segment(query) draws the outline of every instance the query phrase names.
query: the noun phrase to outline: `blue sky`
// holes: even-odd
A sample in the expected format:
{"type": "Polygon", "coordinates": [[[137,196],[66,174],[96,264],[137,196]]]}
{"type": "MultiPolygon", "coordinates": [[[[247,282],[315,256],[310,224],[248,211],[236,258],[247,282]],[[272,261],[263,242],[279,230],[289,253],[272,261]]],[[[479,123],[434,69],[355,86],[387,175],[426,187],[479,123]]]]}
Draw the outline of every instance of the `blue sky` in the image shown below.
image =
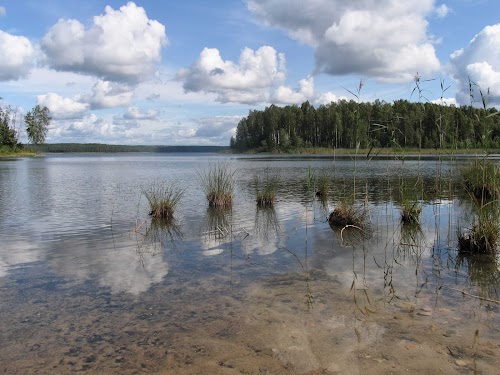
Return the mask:
{"type": "Polygon", "coordinates": [[[444,104],[470,104],[469,77],[485,92],[489,89],[489,105],[500,107],[500,2],[496,0],[451,0],[444,2],[433,0],[304,0],[135,1],[77,1],[73,0],[21,1],[0,0],[0,95],[3,105],[18,107],[21,114],[38,104],[49,107],[53,117],[47,142],[95,142],[117,144],[192,144],[227,145],[240,119],[252,109],[261,109],[271,104],[282,105],[299,104],[307,100],[317,106],[341,99],[354,99],[348,90],[354,91],[362,78],[361,101],[408,99],[418,100],[412,93],[415,74],[421,75],[425,91],[422,100],[439,101],[444,104]],[[449,89],[443,95],[439,86],[442,80],[449,89]]]}

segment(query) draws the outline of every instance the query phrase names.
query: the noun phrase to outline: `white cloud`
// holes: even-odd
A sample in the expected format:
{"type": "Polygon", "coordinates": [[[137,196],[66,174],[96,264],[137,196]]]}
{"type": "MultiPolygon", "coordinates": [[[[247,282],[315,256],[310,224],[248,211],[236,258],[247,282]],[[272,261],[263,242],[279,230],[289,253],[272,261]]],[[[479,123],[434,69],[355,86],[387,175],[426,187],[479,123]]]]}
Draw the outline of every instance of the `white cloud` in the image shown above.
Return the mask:
{"type": "Polygon", "coordinates": [[[138,107],[129,107],[123,117],[126,119],[133,120],[142,120],[146,119],[151,120],[157,120],[158,118],[158,111],[153,110],[149,110],[145,112],[141,111],[138,107]]]}
{"type": "Polygon", "coordinates": [[[203,118],[199,120],[200,126],[196,131],[194,135],[195,137],[210,138],[218,140],[224,140],[226,145],[229,144],[230,137],[235,135],[237,124],[241,120],[242,116],[218,116],[211,118],[203,118]]]}
{"type": "Polygon", "coordinates": [[[68,20],[60,19],[57,24],[51,27],[42,40],[41,46],[51,67],[60,70],[78,72],[97,76],[105,80],[137,82],[152,74],[155,63],[160,61],[162,46],[168,42],[165,32],[165,27],[160,23],[148,18],[144,8],[136,6],[132,1],[114,11],[110,6],[106,6],[104,15],[95,16],[92,23],[88,29],[77,20],[72,19],[68,20]]]}
{"type": "Polygon", "coordinates": [[[457,92],[456,99],[459,104],[470,104],[469,77],[477,86],[473,85],[474,93],[474,100],[481,103],[481,98],[479,92],[479,88],[490,101],[489,105],[500,106],[500,24],[490,26],[486,27],[472,39],[468,46],[454,52],[451,56],[451,66],[453,77],[457,84],[457,92]]]}
{"type": "Polygon", "coordinates": [[[133,88],[126,84],[100,80],[93,86],[91,95],[84,98],[89,103],[92,109],[96,109],[120,107],[130,106],[133,96],[133,88]]]}
{"type": "Polygon", "coordinates": [[[425,17],[431,14],[434,9],[434,0],[408,1],[382,0],[375,2],[371,0],[361,0],[354,2],[347,2],[343,0],[319,0],[307,2],[300,0],[247,0],[248,8],[257,19],[265,24],[282,29],[292,37],[315,48],[316,70],[334,75],[355,74],[375,77],[383,81],[411,81],[416,71],[428,75],[441,67],[427,33],[427,24],[425,17]]]}
{"type": "Polygon", "coordinates": [[[41,106],[46,106],[50,110],[50,114],[53,119],[70,119],[81,118],[86,110],[88,109],[89,105],[69,98],[64,98],[59,95],[55,93],[48,93],[46,94],[37,96],[37,104],[41,106]]]}
{"type": "Polygon", "coordinates": [[[6,14],[6,8],[4,6],[0,6],[0,16],[5,16],[6,14]]]}
{"type": "Polygon", "coordinates": [[[447,106],[453,106],[451,105],[457,106],[457,102],[455,98],[439,98],[431,101],[432,103],[447,106]]]}
{"type": "Polygon", "coordinates": [[[331,92],[326,92],[319,95],[316,101],[316,103],[321,105],[325,105],[329,104],[333,102],[336,102],[342,99],[345,99],[345,97],[339,97],[335,94],[331,92]]]}
{"type": "Polygon", "coordinates": [[[16,80],[28,74],[29,71],[33,64],[34,49],[30,41],[25,36],[15,36],[0,30],[0,81],[16,80]]]}
{"type": "Polygon", "coordinates": [[[444,18],[448,15],[451,10],[446,4],[442,4],[434,9],[438,18],[444,18]]]}
{"type": "Polygon", "coordinates": [[[198,60],[188,69],[184,69],[178,73],[177,78],[183,81],[183,87],[188,92],[198,92],[213,93],[217,95],[217,102],[235,102],[253,104],[265,101],[269,96],[270,89],[276,84],[283,82],[285,78],[285,60],[283,55],[277,53],[275,49],[269,46],[264,46],[255,51],[246,47],[241,53],[238,64],[228,60],[223,60],[217,48],[206,48],[201,52],[198,60]]]}
{"type": "Polygon", "coordinates": [[[282,104],[300,104],[308,100],[312,100],[314,96],[314,77],[308,77],[299,81],[299,86],[298,90],[294,90],[287,86],[281,86],[277,88],[273,95],[271,99],[273,103],[282,104]]]}

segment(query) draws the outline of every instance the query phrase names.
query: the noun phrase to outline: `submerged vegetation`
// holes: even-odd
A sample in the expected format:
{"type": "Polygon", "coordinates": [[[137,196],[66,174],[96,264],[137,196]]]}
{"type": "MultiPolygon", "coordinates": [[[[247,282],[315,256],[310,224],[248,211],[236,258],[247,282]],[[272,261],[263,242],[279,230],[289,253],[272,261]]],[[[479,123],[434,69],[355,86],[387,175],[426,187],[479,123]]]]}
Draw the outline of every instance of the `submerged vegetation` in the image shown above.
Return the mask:
{"type": "Polygon", "coordinates": [[[160,181],[153,181],[147,186],[142,188],[142,191],[148,201],[150,210],[149,215],[154,219],[173,219],[175,209],[185,192],[174,184],[160,181]]]}
{"type": "Polygon", "coordinates": [[[232,170],[230,164],[224,161],[218,161],[206,170],[198,172],[199,180],[203,188],[210,207],[231,207],[233,200],[234,190],[236,179],[236,172],[232,170]]]}
{"type": "Polygon", "coordinates": [[[271,174],[269,168],[266,168],[262,177],[256,174],[254,177],[254,181],[257,205],[260,207],[273,207],[276,197],[278,187],[279,183],[279,176],[276,174],[271,174]]]}

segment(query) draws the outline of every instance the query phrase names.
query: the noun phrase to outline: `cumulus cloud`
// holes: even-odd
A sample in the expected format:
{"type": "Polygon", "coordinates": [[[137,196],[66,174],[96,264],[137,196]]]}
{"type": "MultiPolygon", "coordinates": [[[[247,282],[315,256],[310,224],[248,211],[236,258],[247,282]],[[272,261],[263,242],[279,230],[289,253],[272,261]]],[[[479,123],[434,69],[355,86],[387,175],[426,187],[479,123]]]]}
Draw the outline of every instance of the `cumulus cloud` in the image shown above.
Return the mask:
{"type": "Polygon", "coordinates": [[[68,98],[64,98],[59,95],[55,93],[48,93],[46,94],[37,96],[37,105],[43,106],[47,107],[50,111],[51,116],[54,120],[61,119],[70,119],[81,118],[89,106],[87,103],[83,103],[79,101],[68,98]]]}
{"type": "Polygon", "coordinates": [[[335,94],[331,92],[327,92],[320,94],[316,100],[316,103],[322,105],[331,104],[329,103],[340,101],[338,100],[346,99],[346,97],[342,96],[340,96],[340,97],[335,94]]]}
{"type": "Polygon", "coordinates": [[[95,16],[89,29],[77,20],[73,19],[61,19],[51,28],[41,41],[41,46],[47,57],[49,65],[57,70],[70,71],[98,76],[104,80],[118,81],[137,82],[153,73],[154,64],[160,61],[162,46],[168,43],[164,26],[156,20],[149,19],[143,7],[136,6],[132,1],[118,10],[106,6],[104,15],[95,16]]]}
{"type": "Polygon", "coordinates": [[[446,4],[441,4],[441,5],[435,8],[435,12],[438,18],[444,18],[448,15],[451,10],[446,4]]]}
{"type": "Polygon", "coordinates": [[[0,16],[2,16],[6,15],[6,8],[2,6],[0,6],[0,16]]]}
{"type": "Polygon", "coordinates": [[[89,103],[92,109],[99,109],[129,106],[133,97],[133,88],[126,84],[107,81],[100,80],[92,87],[92,94],[89,96],[85,96],[85,101],[89,103]]]}
{"type": "Polygon", "coordinates": [[[490,102],[489,104],[496,106],[500,106],[500,24],[490,26],[487,26],[472,39],[468,46],[454,52],[451,56],[450,62],[453,76],[457,84],[457,92],[456,99],[459,104],[470,104],[469,78],[473,82],[474,100],[481,103],[481,98],[479,92],[479,88],[490,102]]]}
{"type": "Polygon", "coordinates": [[[26,76],[32,66],[34,53],[34,49],[30,41],[25,37],[12,35],[1,30],[0,31],[0,81],[16,80],[24,76],[26,76]]]}
{"type": "Polygon", "coordinates": [[[285,78],[285,59],[283,54],[278,54],[274,48],[269,46],[264,46],[255,51],[246,47],[241,53],[238,63],[228,60],[223,60],[218,49],[214,48],[206,48],[200,53],[200,57],[190,68],[181,70],[176,77],[182,81],[184,90],[188,92],[198,92],[213,93],[217,95],[217,102],[235,102],[253,104],[264,101],[268,98],[270,89],[276,84],[283,82],[285,78]]]}
{"type": "Polygon", "coordinates": [[[254,17],[266,25],[279,28],[288,33],[291,37],[311,46],[315,49],[316,71],[334,75],[355,74],[375,77],[383,81],[411,81],[416,71],[428,75],[441,67],[434,48],[427,35],[428,22],[424,19],[434,11],[434,0],[408,1],[382,0],[375,2],[371,0],[361,0],[354,2],[347,2],[343,0],[321,0],[306,2],[299,0],[248,0],[247,4],[254,17]]]}
{"type": "Polygon", "coordinates": [[[447,106],[457,106],[457,102],[455,98],[441,98],[430,101],[433,102],[431,103],[447,106]]]}
{"type": "Polygon", "coordinates": [[[160,98],[160,94],[155,93],[148,95],[146,98],[146,100],[151,101],[155,101],[159,99],[160,98]]]}
{"type": "Polygon", "coordinates": [[[299,86],[298,90],[294,90],[287,86],[281,86],[277,88],[272,97],[272,102],[279,104],[301,104],[307,100],[311,100],[314,95],[314,81],[313,77],[308,77],[299,81],[299,86]]]}
{"type": "Polygon", "coordinates": [[[225,140],[227,145],[229,141],[230,137],[235,135],[237,124],[241,120],[242,116],[218,116],[216,117],[199,119],[199,127],[194,134],[195,138],[196,137],[208,138],[216,140],[225,140]]]}
{"type": "Polygon", "coordinates": [[[137,107],[129,107],[123,117],[126,119],[133,120],[157,120],[158,118],[158,111],[153,110],[149,110],[144,112],[142,111],[137,107]]]}

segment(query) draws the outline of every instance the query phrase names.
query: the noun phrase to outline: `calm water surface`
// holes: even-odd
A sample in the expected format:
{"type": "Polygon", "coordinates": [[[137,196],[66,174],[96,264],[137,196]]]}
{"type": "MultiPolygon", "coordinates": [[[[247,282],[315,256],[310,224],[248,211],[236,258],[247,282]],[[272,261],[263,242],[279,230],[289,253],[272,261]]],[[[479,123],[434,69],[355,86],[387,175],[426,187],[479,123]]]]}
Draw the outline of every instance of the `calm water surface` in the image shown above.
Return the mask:
{"type": "Polygon", "coordinates": [[[470,258],[457,253],[457,228],[466,227],[471,214],[468,200],[457,179],[457,169],[465,160],[406,159],[381,158],[369,160],[344,157],[270,156],[223,156],[211,154],[120,154],[112,155],[48,155],[43,157],[0,161],[0,373],[99,373],[234,374],[243,373],[296,374],[477,373],[498,374],[500,353],[499,259],[470,258]],[[229,159],[238,177],[232,210],[209,210],[196,175],[220,159],[229,159]],[[175,214],[175,223],[165,226],[151,223],[142,189],[155,180],[175,181],[186,192],[175,214]],[[358,206],[368,208],[369,224],[362,232],[355,228],[331,229],[326,219],[337,202],[354,193],[358,206]],[[275,209],[256,209],[253,176],[266,170],[281,176],[275,209]],[[400,225],[401,187],[410,191],[415,185],[423,209],[421,226],[410,228],[400,225]],[[331,177],[330,197],[321,201],[305,188],[309,171],[331,177]]]}

